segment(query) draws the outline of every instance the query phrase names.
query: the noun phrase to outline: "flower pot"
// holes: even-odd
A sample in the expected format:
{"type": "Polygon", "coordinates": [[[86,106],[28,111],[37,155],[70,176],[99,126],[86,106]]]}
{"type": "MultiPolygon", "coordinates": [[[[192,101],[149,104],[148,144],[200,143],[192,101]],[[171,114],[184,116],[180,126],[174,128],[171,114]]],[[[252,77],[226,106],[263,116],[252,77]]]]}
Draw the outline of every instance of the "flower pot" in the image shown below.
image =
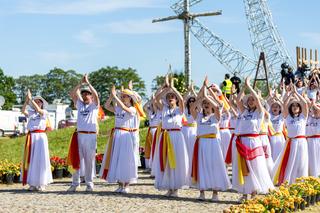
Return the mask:
{"type": "Polygon", "coordinates": [[[14,178],[14,174],[6,174],[5,180],[6,184],[13,184],[14,178]]]}
{"type": "Polygon", "coordinates": [[[315,205],[316,201],[316,195],[312,195],[310,200],[310,204],[313,205],[315,205]]]}
{"type": "Polygon", "coordinates": [[[316,195],[316,202],[320,202],[320,193],[316,195]]]}
{"type": "Polygon", "coordinates": [[[311,196],[307,196],[307,201],[306,199],[307,202],[306,207],[309,207],[310,205],[311,196]]]}
{"type": "Polygon", "coordinates": [[[145,159],[144,156],[140,156],[141,167],[139,168],[145,169],[146,167],[145,163],[145,159]]]}
{"type": "Polygon", "coordinates": [[[294,211],[297,211],[299,208],[299,204],[296,202],[294,202],[294,211]]]}
{"type": "Polygon", "coordinates": [[[59,179],[63,178],[63,169],[54,169],[54,178],[59,179]]]}
{"type": "Polygon", "coordinates": [[[70,177],[73,175],[69,172],[68,168],[63,168],[63,177],[70,177]]]}
{"type": "Polygon", "coordinates": [[[304,210],[305,208],[305,203],[303,202],[299,204],[301,205],[299,206],[301,210],[304,210]]]}
{"type": "Polygon", "coordinates": [[[14,175],[14,183],[20,183],[20,175],[14,175]]]}
{"type": "Polygon", "coordinates": [[[99,174],[101,168],[101,164],[96,164],[96,174],[99,174]]]}

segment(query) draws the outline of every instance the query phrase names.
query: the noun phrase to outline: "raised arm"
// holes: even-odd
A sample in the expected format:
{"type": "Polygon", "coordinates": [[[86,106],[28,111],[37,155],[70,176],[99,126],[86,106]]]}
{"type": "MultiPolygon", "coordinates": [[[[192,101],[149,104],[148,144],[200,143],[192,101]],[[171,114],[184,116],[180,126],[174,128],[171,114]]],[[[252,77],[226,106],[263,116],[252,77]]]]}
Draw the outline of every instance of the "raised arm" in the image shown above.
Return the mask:
{"type": "Polygon", "coordinates": [[[44,115],[44,111],[40,108],[32,98],[32,94],[31,94],[30,90],[28,90],[28,94],[27,94],[29,101],[31,104],[31,105],[36,111],[37,112],[42,116],[44,115]]]}
{"type": "Polygon", "coordinates": [[[179,92],[178,92],[174,86],[174,79],[171,79],[171,81],[170,88],[177,97],[179,102],[179,104],[180,112],[183,113],[185,108],[184,106],[184,102],[183,98],[179,92]]]}
{"type": "Polygon", "coordinates": [[[78,100],[83,101],[82,96],[81,98],[80,90],[79,90],[81,86],[81,82],[75,86],[69,93],[70,97],[72,100],[74,104],[75,109],[76,108],[77,102],[78,100]]]}
{"type": "Polygon", "coordinates": [[[221,112],[217,103],[212,99],[208,96],[207,92],[207,88],[205,86],[204,91],[204,98],[210,103],[211,103],[214,109],[214,114],[217,120],[219,121],[221,117],[221,112]]]}
{"type": "Polygon", "coordinates": [[[113,95],[111,94],[107,100],[105,104],[105,108],[109,111],[114,113],[115,111],[115,109],[113,105],[112,106],[113,95]]]}
{"type": "Polygon", "coordinates": [[[237,106],[241,113],[245,110],[245,108],[242,102],[243,96],[244,96],[244,92],[246,88],[246,86],[243,86],[240,91],[239,95],[237,96],[236,101],[237,106]]]}
{"type": "Polygon", "coordinates": [[[32,99],[31,94],[29,89],[28,89],[25,101],[22,108],[22,113],[26,116],[27,116],[28,118],[29,114],[27,110],[27,107],[29,103],[30,100],[32,99]]]}
{"type": "Polygon", "coordinates": [[[248,76],[245,81],[245,83],[247,87],[253,96],[257,104],[257,109],[260,113],[261,112],[263,111],[263,107],[261,103],[260,99],[258,95],[253,89],[250,84],[250,79],[248,76]]]}
{"type": "Polygon", "coordinates": [[[111,91],[111,93],[113,97],[116,102],[121,108],[127,112],[132,113],[132,110],[123,103],[117,96],[115,87],[113,84],[111,91]]]}
{"type": "Polygon", "coordinates": [[[100,106],[100,102],[99,97],[97,92],[94,88],[90,83],[88,79],[88,75],[86,74],[85,74],[84,78],[85,83],[87,83],[92,93],[93,98],[93,102],[99,107],[100,106]]]}
{"type": "Polygon", "coordinates": [[[296,88],[292,83],[292,88],[293,92],[298,98],[301,105],[302,111],[303,114],[305,118],[307,118],[309,110],[308,103],[305,98],[304,98],[297,92],[296,88]]]}

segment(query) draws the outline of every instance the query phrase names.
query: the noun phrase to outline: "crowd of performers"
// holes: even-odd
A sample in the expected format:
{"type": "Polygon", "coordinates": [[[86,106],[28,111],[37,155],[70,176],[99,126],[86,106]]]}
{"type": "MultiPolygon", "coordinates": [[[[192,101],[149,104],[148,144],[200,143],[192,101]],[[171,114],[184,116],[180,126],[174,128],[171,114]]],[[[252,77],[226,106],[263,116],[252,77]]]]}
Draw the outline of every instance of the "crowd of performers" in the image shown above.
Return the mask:
{"type": "MultiPolygon", "coordinates": [[[[225,191],[231,188],[244,195],[240,199],[247,199],[248,195],[265,194],[271,189],[285,181],[292,183],[300,176],[320,176],[320,106],[317,102],[320,79],[316,73],[312,75],[306,85],[301,79],[289,84],[282,84],[282,91],[281,95],[275,90],[270,89],[268,97],[264,98],[250,86],[250,78],[246,78],[244,84],[238,92],[234,87],[227,99],[216,84],[209,84],[207,77],[197,94],[192,85],[183,97],[174,86],[173,80],[166,76],[164,84],[156,91],[145,105],[141,108],[141,97],[133,89],[130,83],[129,88],[116,91],[114,85],[104,107],[115,115],[115,123],[105,149],[100,175],[108,183],[118,183],[117,193],[129,193],[130,184],[137,182],[139,161],[139,130],[140,118],[148,115],[149,125],[145,145],[146,166],[155,180],[155,189],[167,191],[165,196],[178,197],[178,189],[195,188],[200,191],[199,200],[205,200],[205,191],[212,191],[212,200],[218,200],[218,191],[225,191]],[[232,181],[228,178],[227,166],[232,166],[232,181]]],[[[94,189],[93,179],[95,172],[95,159],[98,127],[97,120],[99,101],[97,93],[85,75],[80,83],[70,93],[75,106],[78,110],[77,127],[70,144],[68,162],[75,171],[72,177],[72,183],[68,191],[75,192],[80,188],[80,169],[85,176],[86,192],[94,189]]],[[[45,109],[46,101],[39,96],[32,98],[29,91],[23,109],[28,119],[28,133],[23,160],[22,182],[30,186],[29,190],[41,190],[52,181],[47,138],[45,131],[45,121],[48,113],[45,109]],[[27,105],[31,106],[27,112],[27,105]]]]}

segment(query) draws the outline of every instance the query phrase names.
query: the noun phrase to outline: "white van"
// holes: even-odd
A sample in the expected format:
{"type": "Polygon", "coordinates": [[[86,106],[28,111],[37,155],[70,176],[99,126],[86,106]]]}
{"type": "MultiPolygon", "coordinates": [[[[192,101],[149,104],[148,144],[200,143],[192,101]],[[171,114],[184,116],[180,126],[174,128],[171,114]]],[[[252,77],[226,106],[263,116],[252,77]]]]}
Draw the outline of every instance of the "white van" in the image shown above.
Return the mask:
{"type": "Polygon", "coordinates": [[[3,136],[8,136],[24,134],[26,133],[26,118],[22,113],[18,111],[0,110],[0,137],[3,136]]]}

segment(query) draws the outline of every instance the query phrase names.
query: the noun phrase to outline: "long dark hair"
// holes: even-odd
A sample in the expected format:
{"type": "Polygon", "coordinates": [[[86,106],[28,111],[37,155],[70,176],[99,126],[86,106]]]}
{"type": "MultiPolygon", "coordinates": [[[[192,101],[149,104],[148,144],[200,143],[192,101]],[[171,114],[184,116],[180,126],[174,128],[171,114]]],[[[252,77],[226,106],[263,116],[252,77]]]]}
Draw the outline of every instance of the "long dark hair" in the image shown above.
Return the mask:
{"type": "Polygon", "coordinates": [[[190,109],[190,105],[192,99],[194,103],[195,102],[195,98],[193,97],[191,97],[187,99],[186,105],[188,114],[191,114],[190,109]]]}
{"type": "Polygon", "coordinates": [[[299,115],[300,115],[302,111],[302,107],[301,107],[300,103],[294,102],[295,103],[291,103],[289,106],[288,110],[291,117],[294,117],[294,114],[292,110],[293,104],[298,104],[299,110],[299,115]]]}

